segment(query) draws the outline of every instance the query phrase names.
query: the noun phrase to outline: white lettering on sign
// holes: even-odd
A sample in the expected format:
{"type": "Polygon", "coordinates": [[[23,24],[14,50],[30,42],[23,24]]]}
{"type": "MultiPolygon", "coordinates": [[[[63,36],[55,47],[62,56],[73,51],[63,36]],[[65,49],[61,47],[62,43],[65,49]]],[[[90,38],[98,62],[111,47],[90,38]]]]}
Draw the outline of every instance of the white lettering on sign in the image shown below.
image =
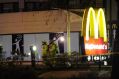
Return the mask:
{"type": "Polygon", "coordinates": [[[85,49],[90,49],[88,50],[95,49],[107,49],[107,45],[105,44],[100,45],[102,44],[97,45],[99,44],[85,44],[85,49]]]}

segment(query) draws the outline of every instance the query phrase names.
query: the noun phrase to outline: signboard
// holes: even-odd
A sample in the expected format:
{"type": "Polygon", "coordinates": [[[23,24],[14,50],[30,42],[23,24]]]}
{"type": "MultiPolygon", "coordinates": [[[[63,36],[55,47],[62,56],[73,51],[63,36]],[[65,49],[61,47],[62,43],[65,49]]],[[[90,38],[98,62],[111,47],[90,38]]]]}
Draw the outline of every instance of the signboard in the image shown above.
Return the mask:
{"type": "Polygon", "coordinates": [[[107,53],[107,42],[106,44],[103,40],[103,38],[101,38],[95,39],[90,37],[88,41],[87,42],[86,38],[84,39],[85,45],[85,51],[86,55],[92,55],[103,54],[107,53]]]}
{"type": "Polygon", "coordinates": [[[96,55],[103,54],[107,53],[107,38],[106,25],[104,13],[103,9],[99,8],[101,9],[95,10],[91,7],[91,8],[85,10],[83,18],[82,27],[82,34],[84,38],[85,51],[86,55],[96,55]]]}

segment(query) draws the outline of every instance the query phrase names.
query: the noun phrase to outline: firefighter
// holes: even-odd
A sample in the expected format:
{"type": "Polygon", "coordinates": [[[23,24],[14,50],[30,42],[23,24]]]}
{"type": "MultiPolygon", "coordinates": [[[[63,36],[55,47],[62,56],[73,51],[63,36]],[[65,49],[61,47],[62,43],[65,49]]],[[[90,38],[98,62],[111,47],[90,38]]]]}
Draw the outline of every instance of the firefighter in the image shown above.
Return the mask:
{"type": "Polygon", "coordinates": [[[56,63],[55,57],[57,52],[58,52],[58,48],[55,42],[53,40],[51,43],[50,41],[49,47],[49,51],[51,62],[52,67],[54,67],[56,63]]]}
{"type": "Polygon", "coordinates": [[[42,41],[42,56],[45,57],[47,56],[48,52],[48,45],[46,41],[42,41]]]}
{"type": "Polygon", "coordinates": [[[58,53],[58,48],[57,44],[53,41],[51,43],[50,41],[49,48],[49,52],[52,57],[53,57],[57,54],[55,53],[58,53]]]}

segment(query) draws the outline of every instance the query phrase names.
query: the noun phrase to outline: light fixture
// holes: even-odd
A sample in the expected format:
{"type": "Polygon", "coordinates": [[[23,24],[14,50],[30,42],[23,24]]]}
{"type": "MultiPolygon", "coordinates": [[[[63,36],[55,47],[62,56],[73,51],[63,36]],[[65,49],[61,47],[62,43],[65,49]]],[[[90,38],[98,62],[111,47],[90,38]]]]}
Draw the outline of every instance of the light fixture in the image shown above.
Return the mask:
{"type": "Polygon", "coordinates": [[[29,52],[28,55],[29,56],[32,54],[29,52]]]}
{"type": "Polygon", "coordinates": [[[33,51],[36,51],[37,49],[37,47],[35,46],[33,46],[33,51]]]}
{"type": "Polygon", "coordinates": [[[64,42],[65,41],[64,36],[62,36],[58,39],[62,42],[64,42]]]}

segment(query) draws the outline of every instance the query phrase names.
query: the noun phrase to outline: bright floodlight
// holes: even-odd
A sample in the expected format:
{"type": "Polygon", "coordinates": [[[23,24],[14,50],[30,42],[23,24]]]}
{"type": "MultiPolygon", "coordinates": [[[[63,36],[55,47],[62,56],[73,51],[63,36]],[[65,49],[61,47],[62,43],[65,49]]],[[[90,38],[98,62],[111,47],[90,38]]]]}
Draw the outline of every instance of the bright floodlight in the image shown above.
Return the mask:
{"type": "Polygon", "coordinates": [[[31,54],[29,51],[28,55],[30,56],[31,54]]]}
{"type": "Polygon", "coordinates": [[[35,46],[33,46],[33,51],[36,51],[37,49],[37,47],[35,46]]]}
{"type": "Polygon", "coordinates": [[[65,40],[63,36],[61,36],[60,39],[60,41],[64,42],[64,40],[65,40]]]}

